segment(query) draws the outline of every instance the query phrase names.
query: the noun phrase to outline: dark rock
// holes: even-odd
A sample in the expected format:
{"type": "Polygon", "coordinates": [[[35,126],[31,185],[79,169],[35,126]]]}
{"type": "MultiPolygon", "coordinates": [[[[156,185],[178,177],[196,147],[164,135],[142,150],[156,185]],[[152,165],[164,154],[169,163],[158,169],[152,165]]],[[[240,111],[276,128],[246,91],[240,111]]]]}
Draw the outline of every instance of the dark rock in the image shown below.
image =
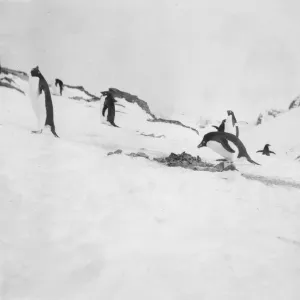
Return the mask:
{"type": "Polygon", "coordinates": [[[284,110],[283,110],[272,109],[268,110],[264,113],[260,113],[256,122],[256,125],[258,125],[262,124],[265,118],[267,119],[270,118],[275,118],[279,115],[285,112],[284,111],[284,110]]]}
{"type": "MultiPolygon", "coordinates": [[[[86,90],[85,89],[83,86],[76,86],[65,84],[63,85],[66,87],[67,87],[71,89],[75,89],[79,90],[83,92],[88,96],[91,97],[88,100],[83,98],[82,99],[89,102],[94,101],[99,101],[100,99],[100,98],[90,93],[86,90]]],[[[79,96],[78,98],[80,98],[79,96]]]]}
{"type": "Polygon", "coordinates": [[[146,121],[153,122],[159,122],[168,123],[181,126],[194,131],[199,135],[199,132],[194,128],[185,125],[179,121],[174,120],[170,120],[159,118],[156,117],[151,111],[146,101],[140,99],[136,96],[126,92],[121,91],[115,88],[109,88],[109,90],[113,95],[114,97],[119,98],[123,98],[127,101],[131,103],[137,103],[141,108],[143,110],[152,117],[146,121]]]}
{"type": "Polygon", "coordinates": [[[291,103],[289,107],[289,110],[292,109],[296,108],[300,106],[300,96],[299,96],[295,98],[291,103]]]}
{"type": "Polygon", "coordinates": [[[165,135],[160,135],[158,136],[157,134],[157,136],[153,134],[149,134],[141,133],[140,135],[148,137],[159,138],[165,138],[165,135]]]}
{"type": "Polygon", "coordinates": [[[119,149],[113,152],[110,152],[106,155],[110,156],[109,155],[117,154],[121,154],[123,152],[121,151],[123,150],[119,149]]]}
{"type": "Polygon", "coordinates": [[[128,154],[128,156],[133,157],[142,157],[148,159],[149,159],[149,156],[146,154],[142,152],[137,152],[139,153],[132,153],[128,154]]]}

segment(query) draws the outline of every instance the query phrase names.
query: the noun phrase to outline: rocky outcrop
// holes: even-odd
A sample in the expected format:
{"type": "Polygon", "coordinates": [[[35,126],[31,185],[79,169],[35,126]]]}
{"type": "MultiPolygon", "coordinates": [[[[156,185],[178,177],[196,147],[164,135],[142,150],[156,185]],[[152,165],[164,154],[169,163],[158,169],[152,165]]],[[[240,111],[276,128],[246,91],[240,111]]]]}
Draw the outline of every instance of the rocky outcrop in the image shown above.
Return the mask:
{"type": "Polygon", "coordinates": [[[161,118],[157,118],[151,111],[148,105],[145,101],[138,98],[137,96],[129,94],[129,93],[121,91],[115,88],[109,88],[109,92],[110,90],[116,98],[123,98],[127,101],[131,103],[137,103],[141,108],[143,110],[152,117],[146,121],[152,122],[156,122],[167,123],[184,127],[185,128],[192,130],[198,134],[199,136],[199,132],[196,129],[189,126],[185,125],[179,121],[174,120],[170,120],[161,118]]]}
{"type": "MultiPolygon", "coordinates": [[[[121,91],[115,88],[109,88],[115,97],[119,98],[123,98],[127,101],[131,103],[137,103],[138,106],[149,115],[150,118],[147,120],[150,122],[156,122],[167,123],[180,126],[189,129],[193,131],[199,135],[198,130],[190,126],[188,126],[179,121],[175,120],[170,120],[156,117],[151,111],[146,101],[140,99],[136,96],[126,92],[121,91]]],[[[71,96],[70,99],[79,101],[81,100],[89,102],[93,102],[101,100],[101,98],[88,92],[83,86],[77,86],[66,84],[63,86],[72,89],[76,89],[86,94],[88,98],[77,96],[71,96]]],[[[28,81],[29,77],[25,72],[13,70],[5,67],[1,67],[1,73],[6,74],[11,74],[27,81],[28,81]]],[[[25,93],[13,85],[1,82],[2,86],[18,90],[20,92],[25,93]]]]}
{"type": "Polygon", "coordinates": [[[83,100],[89,102],[95,101],[99,101],[100,99],[100,97],[97,97],[97,96],[90,93],[82,86],[76,86],[65,84],[64,83],[64,87],[66,87],[72,89],[76,89],[80,91],[85,93],[90,98],[86,99],[81,97],[75,96],[76,97],[71,97],[71,99],[78,100],[83,100]]]}
{"type": "Polygon", "coordinates": [[[127,101],[131,103],[136,103],[148,114],[153,118],[155,119],[156,118],[154,114],[151,111],[146,101],[139,99],[137,96],[129,94],[129,93],[121,91],[115,88],[109,88],[109,91],[111,91],[115,97],[119,98],[123,98],[127,101]]]}
{"type": "Polygon", "coordinates": [[[263,113],[260,113],[256,122],[256,125],[259,125],[263,123],[264,121],[269,120],[275,118],[279,115],[285,112],[284,110],[272,109],[268,110],[263,113]]]}
{"type": "Polygon", "coordinates": [[[23,91],[20,89],[16,87],[11,84],[0,79],[0,86],[1,86],[12,89],[17,90],[19,92],[23,94],[25,94],[24,91],[23,91]]]}
{"type": "Polygon", "coordinates": [[[1,67],[1,73],[4,74],[11,74],[20,78],[27,81],[29,80],[29,77],[27,73],[22,71],[19,71],[11,69],[5,67],[1,67]]]}
{"type": "Polygon", "coordinates": [[[291,103],[289,107],[289,110],[299,107],[300,107],[300,96],[299,96],[295,98],[291,103]]]}
{"type": "Polygon", "coordinates": [[[185,125],[179,121],[174,120],[170,120],[166,119],[158,118],[155,117],[154,119],[148,119],[149,122],[156,122],[167,123],[175,125],[178,125],[185,128],[192,130],[198,134],[199,135],[198,129],[197,131],[196,129],[189,126],[185,125]]]}
{"type": "Polygon", "coordinates": [[[21,93],[24,94],[25,94],[16,83],[12,77],[12,75],[15,76],[19,77],[23,77],[26,75],[24,75],[25,73],[13,70],[11,70],[3,67],[1,68],[0,79],[0,86],[16,90],[21,93]]]}

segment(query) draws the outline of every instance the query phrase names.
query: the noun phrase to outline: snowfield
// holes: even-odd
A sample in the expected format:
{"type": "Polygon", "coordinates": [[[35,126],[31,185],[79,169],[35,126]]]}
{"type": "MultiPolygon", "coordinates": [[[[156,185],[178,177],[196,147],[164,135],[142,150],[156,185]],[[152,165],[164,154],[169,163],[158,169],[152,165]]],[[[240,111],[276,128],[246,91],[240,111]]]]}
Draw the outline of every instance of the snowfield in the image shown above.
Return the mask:
{"type": "MultiPolygon", "coordinates": [[[[100,115],[102,101],[93,103],[71,100],[65,97],[53,96],[56,128],[60,139],[55,139],[47,128],[41,136],[29,133],[37,126],[29,98],[15,90],[0,87],[0,139],[0,299],[109,300],[165,300],[234,299],[299,300],[300,294],[300,189],[276,185],[270,186],[259,181],[246,179],[238,172],[213,173],[192,171],[181,168],[169,168],[143,158],[133,158],[123,154],[107,156],[107,152],[122,149],[124,153],[143,151],[153,158],[185,151],[211,162],[220,157],[208,149],[196,149],[204,134],[212,129],[208,126],[198,135],[191,130],[175,125],[147,122],[149,116],[136,105],[119,98],[115,121],[121,128],[108,126],[100,115]],[[146,137],[140,133],[166,136],[160,138],[146,137]]],[[[300,182],[300,163],[294,160],[294,155],[287,155],[288,149],[299,149],[300,135],[296,132],[300,124],[300,109],[297,108],[257,127],[241,127],[241,138],[252,158],[263,165],[259,167],[244,163],[237,165],[239,170],[253,174],[300,182]],[[264,157],[255,152],[263,147],[268,142],[277,156],[264,157]]]]}

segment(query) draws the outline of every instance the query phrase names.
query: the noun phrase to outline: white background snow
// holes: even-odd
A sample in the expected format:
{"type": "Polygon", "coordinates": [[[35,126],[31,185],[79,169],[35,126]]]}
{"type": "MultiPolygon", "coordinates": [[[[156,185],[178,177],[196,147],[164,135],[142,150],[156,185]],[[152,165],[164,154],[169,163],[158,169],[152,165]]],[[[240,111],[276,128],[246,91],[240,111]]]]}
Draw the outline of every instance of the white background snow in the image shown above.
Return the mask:
{"type": "MultiPolygon", "coordinates": [[[[300,189],[265,185],[260,182],[247,180],[235,172],[220,173],[198,172],[180,168],[169,168],[152,161],[120,155],[107,156],[107,152],[121,149],[126,153],[143,151],[153,157],[157,157],[185,151],[210,162],[219,157],[208,149],[196,149],[204,133],[212,130],[208,126],[197,135],[193,131],[174,125],[147,122],[148,116],[136,105],[119,98],[116,116],[116,124],[122,128],[113,128],[104,123],[100,113],[100,102],[90,103],[53,96],[57,132],[61,139],[55,139],[47,129],[41,136],[29,133],[36,127],[36,121],[28,98],[17,91],[0,87],[0,216],[0,299],[60,300],[115,299],[171,300],[228,299],[232,300],[263,299],[300,299],[300,189]],[[165,135],[159,139],[143,136],[139,133],[165,135]]],[[[253,159],[261,163],[261,168],[245,163],[238,166],[242,171],[300,181],[300,163],[294,160],[296,153],[289,151],[300,146],[300,136],[297,131],[300,124],[300,109],[297,108],[257,127],[247,126],[241,127],[241,138],[253,159]],[[270,144],[277,156],[265,157],[254,153],[266,143],[270,144]]]]}

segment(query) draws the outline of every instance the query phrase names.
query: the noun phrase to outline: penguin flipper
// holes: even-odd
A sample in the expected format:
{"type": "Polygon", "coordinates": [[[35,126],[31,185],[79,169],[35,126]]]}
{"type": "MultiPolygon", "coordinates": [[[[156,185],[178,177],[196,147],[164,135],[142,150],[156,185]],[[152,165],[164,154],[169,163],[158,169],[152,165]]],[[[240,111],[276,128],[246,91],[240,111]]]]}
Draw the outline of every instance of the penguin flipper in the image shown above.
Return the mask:
{"type": "Polygon", "coordinates": [[[239,128],[240,127],[236,126],[236,137],[239,137],[239,128]]]}
{"type": "Polygon", "coordinates": [[[262,151],[264,150],[260,150],[256,151],[256,153],[264,152],[262,151]]]}
{"type": "Polygon", "coordinates": [[[219,130],[219,127],[214,125],[211,126],[215,128],[218,130],[219,130]]]}
{"type": "Polygon", "coordinates": [[[223,138],[225,139],[221,139],[221,143],[224,148],[229,152],[231,153],[235,153],[235,152],[230,146],[227,139],[223,138]]]}
{"type": "Polygon", "coordinates": [[[105,103],[102,110],[102,115],[105,116],[105,112],[108,107],[105,103]]]}
{"type": "Polygon", "coordinates": [[[276,155],[276,153],[272,151],[269,152],[272,153],[276,155]]]}

